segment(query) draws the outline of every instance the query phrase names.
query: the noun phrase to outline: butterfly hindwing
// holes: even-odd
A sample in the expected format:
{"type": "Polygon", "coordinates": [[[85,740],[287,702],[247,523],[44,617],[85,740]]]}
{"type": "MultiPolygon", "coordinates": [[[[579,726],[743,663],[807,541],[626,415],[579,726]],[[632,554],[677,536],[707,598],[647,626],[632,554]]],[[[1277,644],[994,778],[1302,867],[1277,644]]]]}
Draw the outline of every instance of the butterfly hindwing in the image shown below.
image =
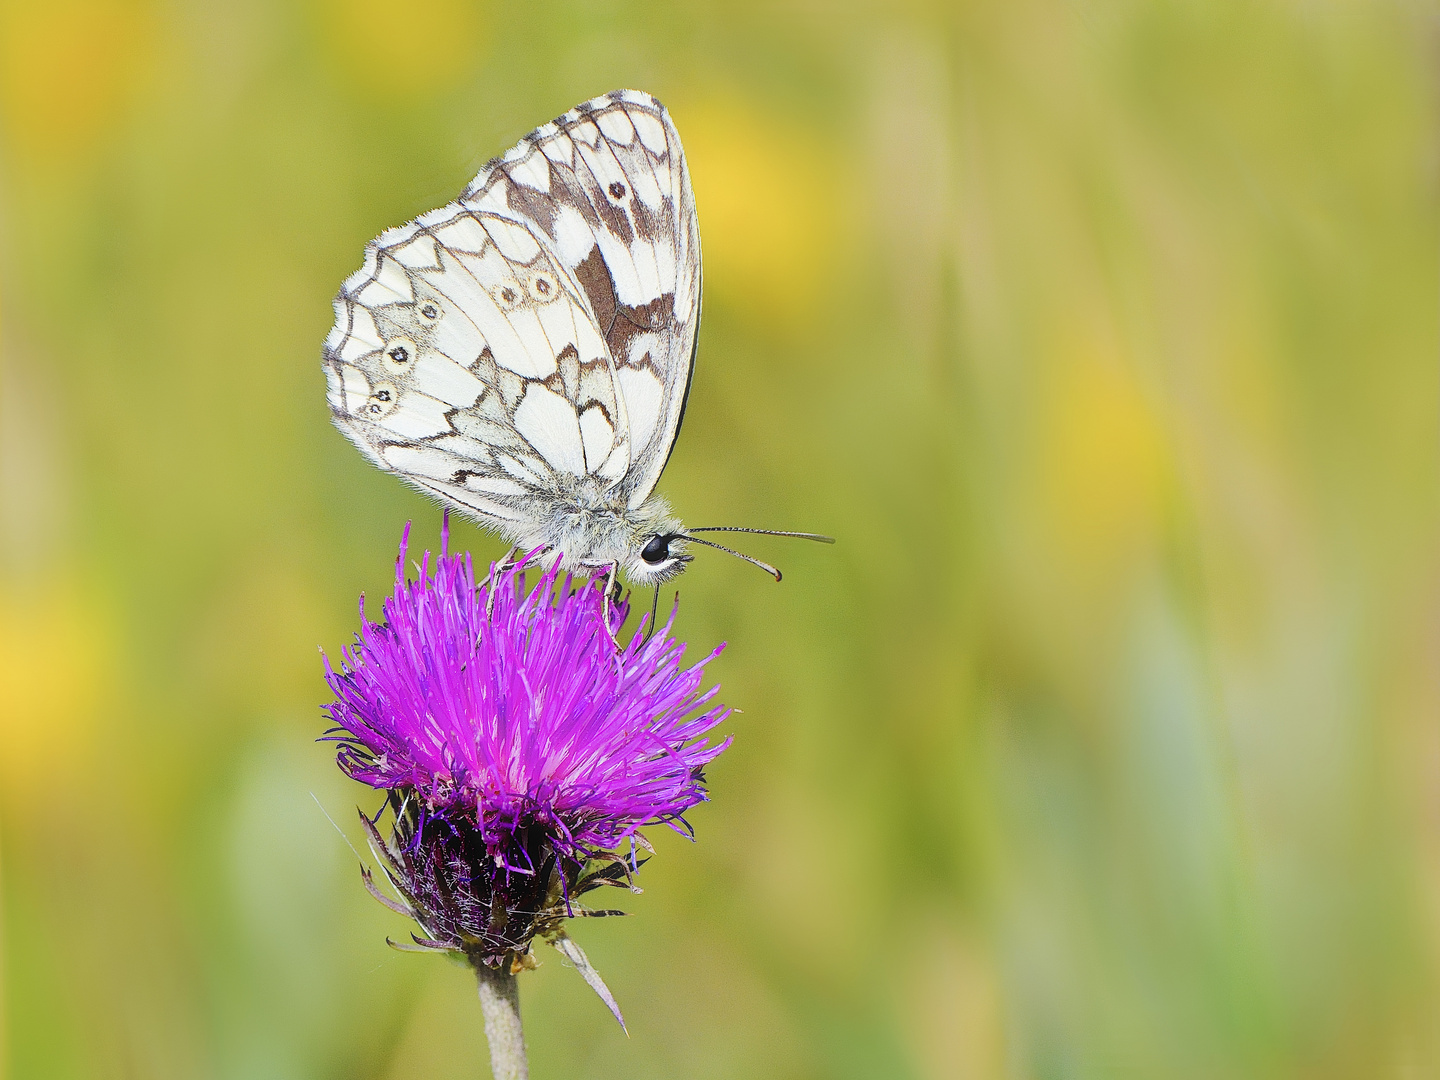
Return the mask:
{"type": "Polygon", "coordinates": [[[339,427],[376,463],[499,524],[531,521],[580,478],[591,477],[625,506],[639,506],[654,487],[677,432],[688,388],[700,299],[698,230],[684,156],[667,112],[647,94],[621,90],[581,106],[537,130],[483,169],[460,198],[368,244],[363,267],[342,286],[325,352],[331,410],[339,427]]]}

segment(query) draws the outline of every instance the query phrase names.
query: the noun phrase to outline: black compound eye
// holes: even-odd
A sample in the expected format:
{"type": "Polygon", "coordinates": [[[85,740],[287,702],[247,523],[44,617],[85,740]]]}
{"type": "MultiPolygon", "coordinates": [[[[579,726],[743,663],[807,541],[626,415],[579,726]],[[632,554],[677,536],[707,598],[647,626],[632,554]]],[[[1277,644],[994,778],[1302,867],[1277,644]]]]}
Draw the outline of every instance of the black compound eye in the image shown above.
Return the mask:
{"type": "Polygon", "coordinates": [[[668,547],[669,537],[657,535],[653,537],[642,550],[641,555],[642,560],[648,564],[655,565],[663,561],[669,557],[668,547]]]}

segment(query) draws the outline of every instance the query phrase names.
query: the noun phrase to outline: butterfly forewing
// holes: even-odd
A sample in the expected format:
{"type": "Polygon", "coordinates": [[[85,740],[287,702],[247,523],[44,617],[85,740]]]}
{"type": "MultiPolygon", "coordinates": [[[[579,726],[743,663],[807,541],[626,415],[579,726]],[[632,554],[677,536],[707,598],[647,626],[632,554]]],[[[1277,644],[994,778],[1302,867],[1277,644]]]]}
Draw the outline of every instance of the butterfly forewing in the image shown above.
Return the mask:
{"type": "Polygon", "coordinates": [[[461,198],[368,244],[362,269],[346,281],[335,303],[337,320],[324,346],[330,406],[337,425],[376,463],[498,525],[542,519],[577,479],[590,477],[620,505],[637,507],[655,487],[679,427],[689,382],[700,303],[699,239],[688,174],[676,131],[660,103],[637,91],[618,91],[581,106],[537,130],[480,172],[461,198]]]}

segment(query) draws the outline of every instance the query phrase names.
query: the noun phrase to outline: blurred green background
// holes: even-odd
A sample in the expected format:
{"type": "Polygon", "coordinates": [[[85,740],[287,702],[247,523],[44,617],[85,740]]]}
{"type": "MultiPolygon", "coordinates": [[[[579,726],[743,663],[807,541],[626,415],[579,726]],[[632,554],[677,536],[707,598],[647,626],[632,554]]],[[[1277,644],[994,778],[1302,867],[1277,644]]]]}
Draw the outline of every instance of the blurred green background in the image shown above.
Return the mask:
{"type": "MultiPolygon", "coordinates": [[[[662,834],[633,917],[575,928],[628,1014],[630,1040],[558,956],[522,982],[534,1073],[539,1078],[1427,1077],[1440,1075],[1440,638],[1436,12],[1422,3],[991,0],[958,5],[321,0],[224,5],[182,0],[0,2],[0,1039],[5,1076],[29,1078],[471,1078],[487,1075],[479,1009],[466,971],[384,947],[407,927],[364,895],[352,855],[317,803],[349,830],[365,791],[341,778],[322,744],[320,645],[335,652],[356,629],[355,595],[383,593],[404,521],[435,542],[439,511],[370,466],[328,425],[319,355],[335,291],[372,235],[454,197],[483,161],[577,101],[621,85],[651,90],[670,106],[690,156],[705,248],[706,317],[687,425],[661,486],[687,522],[819,529],[841,538],[835,549],[760,539],[746,548],[784,566],[783,586],[730,558],[702,556],[684,579],[680,633],[700,649],[731,642],[715,671],[737,715],[693,844],[662,834]]],[[[460,542],[491,558],[502,545],[467,525],[460,542]]]]}

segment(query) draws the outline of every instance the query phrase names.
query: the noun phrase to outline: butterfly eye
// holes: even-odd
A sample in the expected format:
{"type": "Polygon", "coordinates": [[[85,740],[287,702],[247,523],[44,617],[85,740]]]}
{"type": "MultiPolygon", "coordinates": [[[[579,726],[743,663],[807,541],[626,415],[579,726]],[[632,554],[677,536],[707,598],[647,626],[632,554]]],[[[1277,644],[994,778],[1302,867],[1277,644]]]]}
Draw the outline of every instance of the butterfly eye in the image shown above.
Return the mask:
{"type": "Polygon", "coordinates": [[[668,544],[670,537],[655,535],[642,550],[641,555],[642,560],[652,566],[661,563],[669,557],[668,544]]]}
{"type": "Polygon", "coordinates": [[[506,284],[496,288],[493,295],[496,302],[504,312],[509,312],[518,306],[522,299],[522,295],[519,289],[512,285],[506,284]]]}
{"type": "Polygon", "coordinates": [[[437,304],[428,300],[419,307],[418,313],[422,319],[428,323],[433,323],[439,320],[441,314],[441,310],[437,304]]]}
{"type": "Polygon", "coordinates": [[[375,385],[368,399],[362,409],[364,416],[368,419],[377,420],[388,414],[394,407],[396,403],[397,392],[395,387],[387,383],[380,383],[375,385]]]}
{"type": "Polygon", "coordinates": [[[413,366],[416,356],[415,345],[407,338],[400,337],[392,339],[386,343],[384,354],[384,366],[395,374],[403,374],[408,372],[413,366]]]}
{"type": "Polygon", "coordinates": [[[529,292],[532,298],[539,302],[545,302],[554,298],[557,291],[556,281],[552,275],[543,271],[535,274],[529,282],[529,292]]]}

